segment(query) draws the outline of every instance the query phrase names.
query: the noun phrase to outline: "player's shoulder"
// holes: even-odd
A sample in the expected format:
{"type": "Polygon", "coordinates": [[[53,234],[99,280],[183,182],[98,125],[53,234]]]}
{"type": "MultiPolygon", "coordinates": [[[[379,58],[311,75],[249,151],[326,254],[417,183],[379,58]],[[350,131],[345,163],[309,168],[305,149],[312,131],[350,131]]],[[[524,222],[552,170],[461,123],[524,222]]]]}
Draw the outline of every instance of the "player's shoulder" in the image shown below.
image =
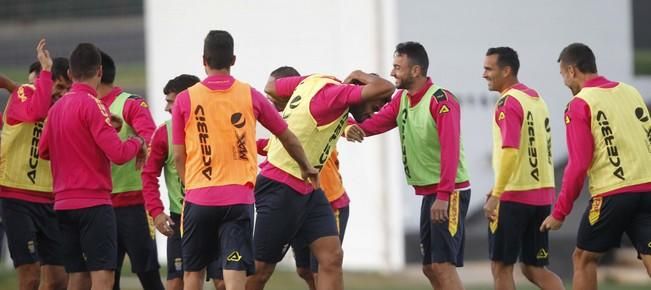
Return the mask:
{"type": "Polygon", "coordinates": [[[139,95],[135,94],[129,94],[126,101],[128,103],[134,104],[147,109],[149,107],[146,101],[146,99],[139,95]]]}
{"type": "Polygon", "coordinates": [[[16,96],[20,101],[24,101],[28,98],[34,95],[35,91],[35,86],[31,84],[23,84],[16,88],[12,94],[16,96]]]}

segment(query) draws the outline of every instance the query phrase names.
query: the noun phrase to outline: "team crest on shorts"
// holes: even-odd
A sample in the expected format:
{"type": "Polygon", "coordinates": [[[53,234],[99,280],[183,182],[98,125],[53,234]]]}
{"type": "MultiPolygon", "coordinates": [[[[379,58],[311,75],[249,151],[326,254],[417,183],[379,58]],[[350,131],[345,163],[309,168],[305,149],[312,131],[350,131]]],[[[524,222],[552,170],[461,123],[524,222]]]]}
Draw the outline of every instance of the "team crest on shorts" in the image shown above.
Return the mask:
{"type": "Polygon", "coordinates": [[[36,252],[35,245],[34,241],[31,241],[31,240],[27,242],[27,247],[30,253],[33,254],[36,252]]]}
{"type": "Polygon", "coordinates": [[[182,267],[183,263],[182,262],[182,258],[175,258],[174,261],[175,270],[178,271],[182,271],[182,267]]]}
{"type": "Polygon", "coordinates": [[[590,225],[594,225],[599,219],[600,215],[601,206],[603,202],[603,198],[601,197],[596,197],[592,199],[592,203],[588,218],[589,220],[590,225]]]}

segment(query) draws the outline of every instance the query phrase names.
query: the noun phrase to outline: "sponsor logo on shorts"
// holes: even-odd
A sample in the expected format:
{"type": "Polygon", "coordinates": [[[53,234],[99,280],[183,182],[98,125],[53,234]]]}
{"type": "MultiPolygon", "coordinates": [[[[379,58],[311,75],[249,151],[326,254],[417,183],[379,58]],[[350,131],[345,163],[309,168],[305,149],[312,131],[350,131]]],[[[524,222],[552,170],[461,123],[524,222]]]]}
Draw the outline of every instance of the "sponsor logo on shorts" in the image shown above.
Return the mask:
{"type": "Polygon", "coordinates": [[[546,250],[543,248],[541,248],[538,252],[536,256],[537,259],[546,259],[548,258],[548,254],[547,250],[546,250]]]}
{"type": "Polygon", "coordinates": [[[35,245],[34,241],[31,241],[31,240],[27,242],[27,247],[30,253],[33,254],[36,252],[35,245]]]}
{"type": "Polygon", "coordinates": [[[176,271],[180,271],[184,270],[182,269],[183,261],[182,263],[182,258],[175,258],[174,261],[174,266],[176,271]]]}
{"type": "Polygon", "coordinates": [[[242,258],[242,257],[238,251],[233,251],[232,253],[228,255],[227,260],[227,261],[234,262],[239,262],[242,258]]]}
{"type": "Polygon", "coordinates": [[[650,249],[651,247],[651,243],[650,241],[647,245],[650,249]]]}
{"type": "Polygon", "coordinates": [[[425,256],[423,255],[425,255],[424,250],[424,246],[421,242],[420,245],[420,251],[421,255],[425,256]]]}
{"type": "Polygon", "coordinates": [[[459,217],[459,191],[454,191],[449,198],[449,206],[448,213],[449,217],[448,224],[448,230],[452,237],[454,237],[458,231],[459,217]]]}
{"type": "Polygon", "coordinates": [[[600,128],[602,135],[604,144],[605,144],[608,157],[611,164],[614,168],[612,175],[622,180],[625,180],[624,172],[618,152],[618,148],[615,143],[615,137],[606,115],[603,111],[599,110],[596,115],[596,119],[600,128]]]}

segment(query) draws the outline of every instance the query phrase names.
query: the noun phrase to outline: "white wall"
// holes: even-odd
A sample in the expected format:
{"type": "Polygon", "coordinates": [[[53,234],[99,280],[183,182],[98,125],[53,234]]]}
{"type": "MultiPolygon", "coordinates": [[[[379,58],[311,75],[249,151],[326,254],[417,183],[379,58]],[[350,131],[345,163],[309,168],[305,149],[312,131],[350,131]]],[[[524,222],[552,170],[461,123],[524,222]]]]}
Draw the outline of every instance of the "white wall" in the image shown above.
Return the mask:
{"type": "MultiPolygon", "coordinates": [[[[278,66],[289,65],[296,67],[303,74],[322,72],[344,78],[355,68],[387,75],[392,49],[384,50],[396,40],[382,31],[392,31],[390,1],[232,1],[170,1],[150,0],[145,2],[146,45],[148,88],[150,95],[160,92],[168,79],[182,73],[190,73],[204,77],[201,59],[204,37],[210,29],[228,30],[234,36],[237,61],[231,72],[234,76],[261,89],[269,73],[278,66]]],[[[400,193],[396,192],[400,178],[387,174],[389,168],[400,165],[393,160],[388,163],[381,157],[387,139],[396,139],[390,136],[375,138],[362,145],[340,144],[342,173],[346,188],[352,200],[350,220],[344,247],[346,253],[345,267],[384,270],[399,269],[403,264],[403,235],[401,217],[400,193]]],[[[165,120],[162,98],[153,98],[150,105],[157,121],[165,120]]],[[[390,140],[394,147],[397,140],[390,140]]]]}

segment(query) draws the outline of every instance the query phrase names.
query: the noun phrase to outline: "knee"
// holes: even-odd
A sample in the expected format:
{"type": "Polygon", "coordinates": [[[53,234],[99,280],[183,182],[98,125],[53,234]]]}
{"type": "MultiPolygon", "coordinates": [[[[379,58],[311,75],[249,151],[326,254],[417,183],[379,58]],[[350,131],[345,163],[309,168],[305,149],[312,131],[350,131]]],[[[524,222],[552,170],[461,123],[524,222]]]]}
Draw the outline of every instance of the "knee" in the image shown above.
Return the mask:
{"type": "Polygon", "coordinates": [[[536,267],[529,265],[524,265],[524,263],[521,267],[521,271],[526,278],[530,281],[535,281],[537,276],[537,273],[544,268],[540,267],[536,267]]]}
{"type": "Polygon", "coordinates": [[[67,280],[65,279],[58,279],[50,281],[45,281],[41,284],[39,289],[50,290],[63,290],[67,288],[67,280]]]}
{"type": "Polygon", "coordinates": [[[434,263],[430,265],[429,265],[431,273],[434,277],[446,277],[452,271],[456,268],[456,267],[449,263],[434,263]]]}
{"type": "Polygon", "coordinates": [[[271,264],[261,263],[256,262],[256,271],[254,275],[249,278],[261,283],[266,283],[271,277],[274,271],[274,269],[275,265],[271,264]]]}
{"type": "Polygon", "coordinates": [[[431,280],[435,278],[434,272],[430,265],[423,265],[422,270],[423,274],[429,279],[431,280]]]}
{"type": "MultiPolygon", "coordinates": [[[[22,281],[25,286],[25,289],[38,289],[40,284],[40,278],[37,276],[29,276],[31,277],[27,277],[22,281]]],[[[47,289],[55,289],[53,288],[44,288],[47,289]]]]}
{"type": "Polygon", "coordinates": [[[343,251],[340,247],[338,249],[330,252],[326,255],[320,255],[318,262],[320,271],[341,271],[343,260],[343,251]]]}
{"type": "Polygon", "coordinates": [[[599,258],[599,254],[583,250],[577,248],[573,253],[572,257],[573,263],[576,266],[580,266],[599,263],[598,262],[599,258]]]}
{"type": "Polygon", "coordinates": [[[493,261],[491,263],[491,269],[493,276],[497,277],[499,276],[508,275],[512,275],[513,267],[513,265],[508,265],[501,262],[497,262],[493,261]]]}
{"type": "Polygon", "coordinates": [[[213,279],[213,283],[216,290],[225,290],[226,288],[224,280],[218,279],[213,279]]]}
{"type": "Polygon", "coordinates": [[[303,280],[308,281],[312,281],[313,279],[313,275],[312,271],[308,268],[301,267],[297,267],[296,271],[300,278],[301,277],[303,280]]]}

